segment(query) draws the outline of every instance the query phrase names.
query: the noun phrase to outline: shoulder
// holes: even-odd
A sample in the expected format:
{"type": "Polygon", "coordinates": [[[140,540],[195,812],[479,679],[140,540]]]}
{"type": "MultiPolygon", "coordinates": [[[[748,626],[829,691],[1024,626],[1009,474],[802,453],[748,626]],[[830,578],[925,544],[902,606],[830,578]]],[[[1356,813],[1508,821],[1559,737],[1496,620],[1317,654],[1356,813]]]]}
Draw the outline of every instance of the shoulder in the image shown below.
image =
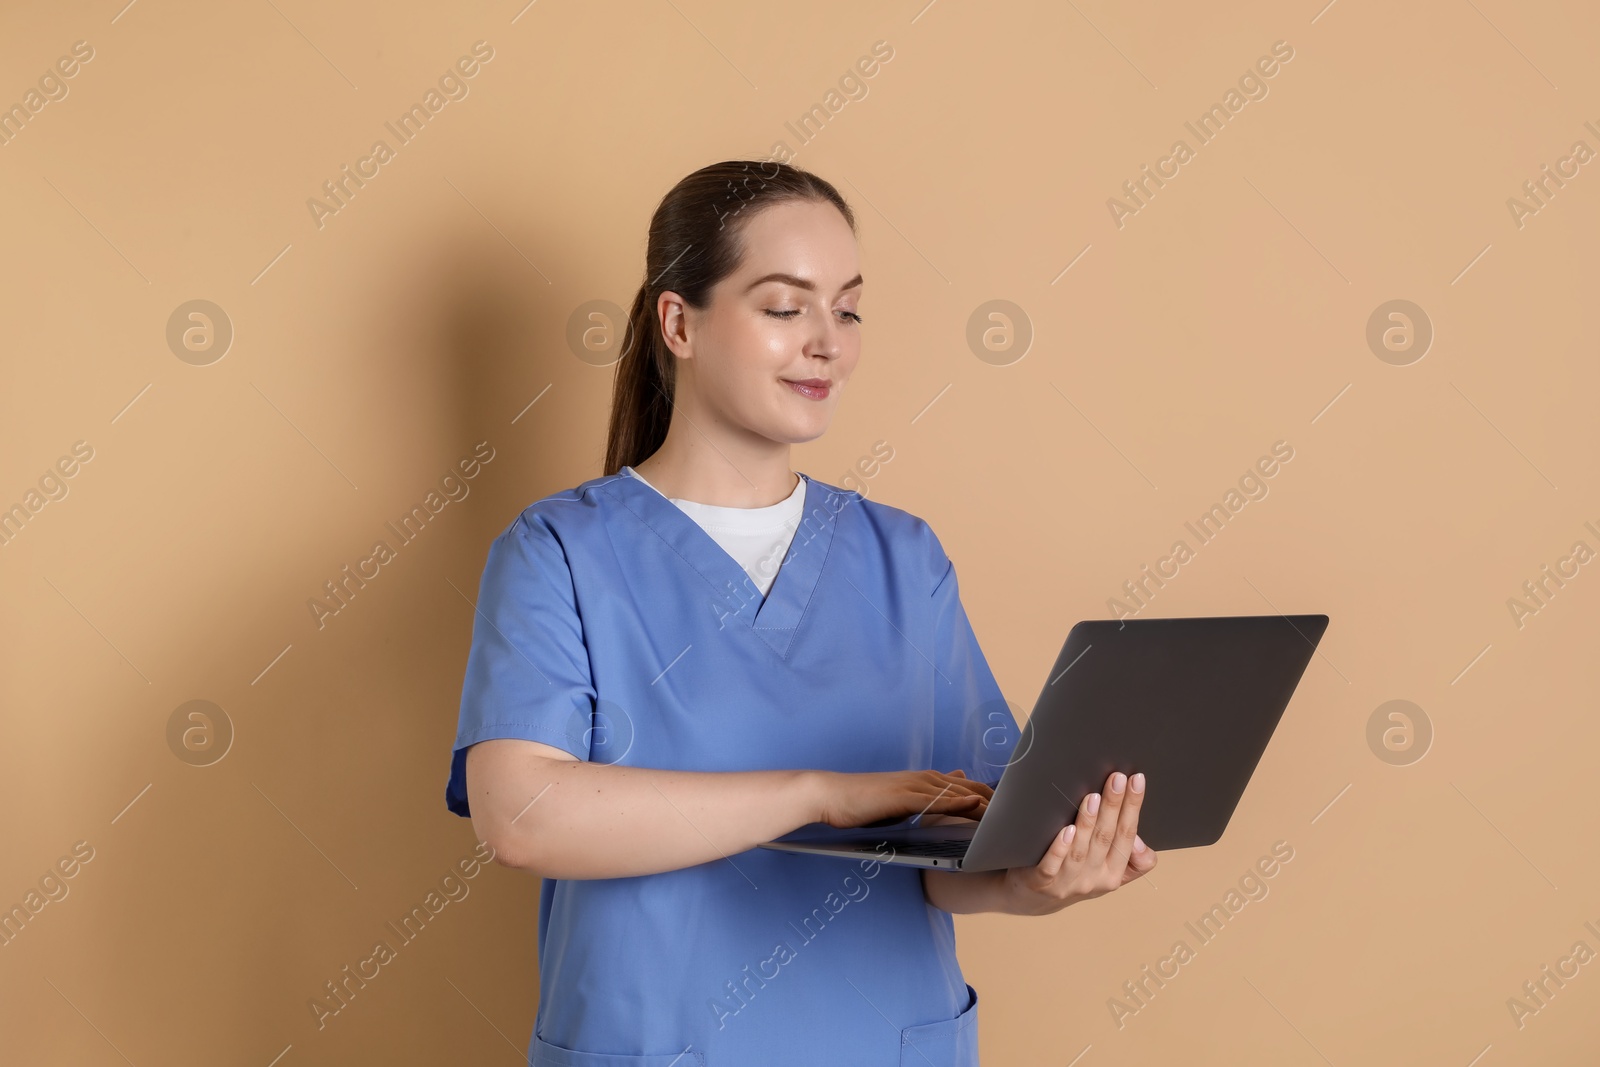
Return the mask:
{"type": "Polygon", "coordinates": [[[621,473],[590,479],[572,487],[555,491],[524,506],[493,538],[496,544],[512,541],[537,544],[558,549],[578,543],[594,532],[608,510],[616,504],[616,497],[606,490],[613,482],[628,476],[621,473]]]}
{"type": "Polygon", "coordinates": [[[811,478],[824,491],[823,498],[842,520],[853,524],[852,532],[879,543],[893,563],[913,573],[928,591],[935,590],[952,565],[940,540],[928,522],[909,511],[865,496],[855,490],[842,488],[811,478]]]}

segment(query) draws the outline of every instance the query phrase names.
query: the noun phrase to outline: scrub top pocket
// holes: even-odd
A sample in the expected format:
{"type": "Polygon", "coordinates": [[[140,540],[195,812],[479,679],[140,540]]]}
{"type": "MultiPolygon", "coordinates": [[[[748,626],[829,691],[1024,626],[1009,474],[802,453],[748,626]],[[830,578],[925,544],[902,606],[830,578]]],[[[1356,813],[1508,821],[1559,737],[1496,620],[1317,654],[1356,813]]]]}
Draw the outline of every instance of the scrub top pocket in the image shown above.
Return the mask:
{"type": "Polygon", "coordinates": [[[954,1019],[902,1028],[900,1067],[978,1067],[977,1018],[977,993],[968,984],[969,1004],[961,1014],[954,1019]]]}
{"type": "Polygon", "coordinates": [[[535,1033],[530,1061],[531,1067],[705,1067],[704,1053],[687,1046],[679,1052],[639,1055],[583,1052],[564,1048],[545,1041],[535,1033]]]}

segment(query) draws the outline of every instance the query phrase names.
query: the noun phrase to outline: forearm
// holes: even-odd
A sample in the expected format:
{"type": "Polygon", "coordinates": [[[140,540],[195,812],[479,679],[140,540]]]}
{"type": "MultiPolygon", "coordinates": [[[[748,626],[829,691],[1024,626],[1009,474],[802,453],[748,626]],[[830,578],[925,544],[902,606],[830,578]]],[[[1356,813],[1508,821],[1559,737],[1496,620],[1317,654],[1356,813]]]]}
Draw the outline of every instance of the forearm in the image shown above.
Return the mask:
{"type": "Polygon", "coordinates": [[[480,831],[507,863],[550,878],[583,879],[637,876],[679,869],[742,852],[820,818],[822,786],[815,771],[690,772],[546,759],[517,777],[517,788],[471,797],[476,822],[480,807],[486,814],[480,831]]]}
{"type": "Polygon", "coordinates": [[[1004,886],[1004,871],[968,872],[946,871],[924,868],[922,874],[924,896],[933,906],[953,914],[992,912],[1008,913],[1012,910],[1004,886]]]}

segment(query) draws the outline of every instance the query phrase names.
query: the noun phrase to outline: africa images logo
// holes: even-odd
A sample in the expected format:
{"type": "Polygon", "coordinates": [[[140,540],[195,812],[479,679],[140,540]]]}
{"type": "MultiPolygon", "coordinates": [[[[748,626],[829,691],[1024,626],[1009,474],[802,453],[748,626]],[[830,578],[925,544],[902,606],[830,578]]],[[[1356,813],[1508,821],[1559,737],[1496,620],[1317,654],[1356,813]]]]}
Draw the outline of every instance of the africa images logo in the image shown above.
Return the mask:
{"type": "Polygon", "coordinates": [[[326,200],[309,197],[306,206],[317,229],[324,229],[326,219],[341,212],[365,185],[381,173],[381,168],[397,157],[397,149],[410,143],[450,102],[464,100],[470,93],[470,82],[495,55],[494,49],[484,40],[473,43],[470,55],[463,55],[437,79],[437,88],[428,87],[420,102],[415,102],[392,122],[385,122],[384,126],[395,139],[395,147],[382,138],[374,141],[368,154],[357,159],[353,170],[349,164],[343,164],[337,177],[324,182],[322,190],[326,200]]]}
{"type": "MultiPolygon", "coordinates": [[[[1288,64],[1295,56],[1294,48],[1282,39],[1273,43],[1270,55],[1262,56],[1237,79],[1237,88],[1230,87],[1219,102],[1215,102],[1192,122],[1186,121],[1183,126],[1195,137],[1197,147],[1209,144],[1249,102],[1265,100],[1269,92],[1267,81],[1280,72],[1280,64],[1288,64]]],[[[1174,141],[1167,155],[1158,159],[1153,170],[1148,163],[1141,166],[1141,177],[1123,182],[1122,189],[1131,204],[1114,196],[1107,199],[1106,205],[1112,222],[1119,230],[1124,228],[1126,218],[1135,215],[1144,208],[1160,189],[1181,173],[1181,168],[1195,158],[1197,149],[1181,138],[1174,141]]]]}
{"type": "Polygon", "coordinates": [[[382,568],[398,558],[398,548],[412,544],[450,503],[464,501],[471,491],[469,484],[496,455],[495,448],[486,440],[475,445],[473,454],[461,459],[438,480],[438,488],[428,490],[421,503],[413,505],[397,522],[384,523],[396,542],[393,547],[384,539],[376,539],[369,554],[358,560],[353,571],[350,564],[345,564],[337,576],[324,582],[325,598],[311,597],[307,599],[307,608],[319,631],[325,627],[328,618],[338,615],[349,606],[357,594],[382,573],[382,568]]]}

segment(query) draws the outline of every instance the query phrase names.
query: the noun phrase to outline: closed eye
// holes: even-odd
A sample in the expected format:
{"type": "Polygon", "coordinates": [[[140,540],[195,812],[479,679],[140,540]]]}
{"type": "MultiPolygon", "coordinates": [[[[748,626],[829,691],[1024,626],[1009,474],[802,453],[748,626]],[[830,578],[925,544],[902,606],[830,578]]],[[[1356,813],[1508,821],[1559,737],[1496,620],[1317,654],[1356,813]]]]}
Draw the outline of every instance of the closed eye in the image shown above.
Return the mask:
{"type": "MultiPolygon", "coordinates": [[[[800,313],[800,309],[793,309],[781,311],[766,308],[765,313],[772,317],[786,320],[800,313]]],[[[839,314],[857,324],[861,324],[865,320],[859,313],[848,311],[840,311],[839,314]]]]}

